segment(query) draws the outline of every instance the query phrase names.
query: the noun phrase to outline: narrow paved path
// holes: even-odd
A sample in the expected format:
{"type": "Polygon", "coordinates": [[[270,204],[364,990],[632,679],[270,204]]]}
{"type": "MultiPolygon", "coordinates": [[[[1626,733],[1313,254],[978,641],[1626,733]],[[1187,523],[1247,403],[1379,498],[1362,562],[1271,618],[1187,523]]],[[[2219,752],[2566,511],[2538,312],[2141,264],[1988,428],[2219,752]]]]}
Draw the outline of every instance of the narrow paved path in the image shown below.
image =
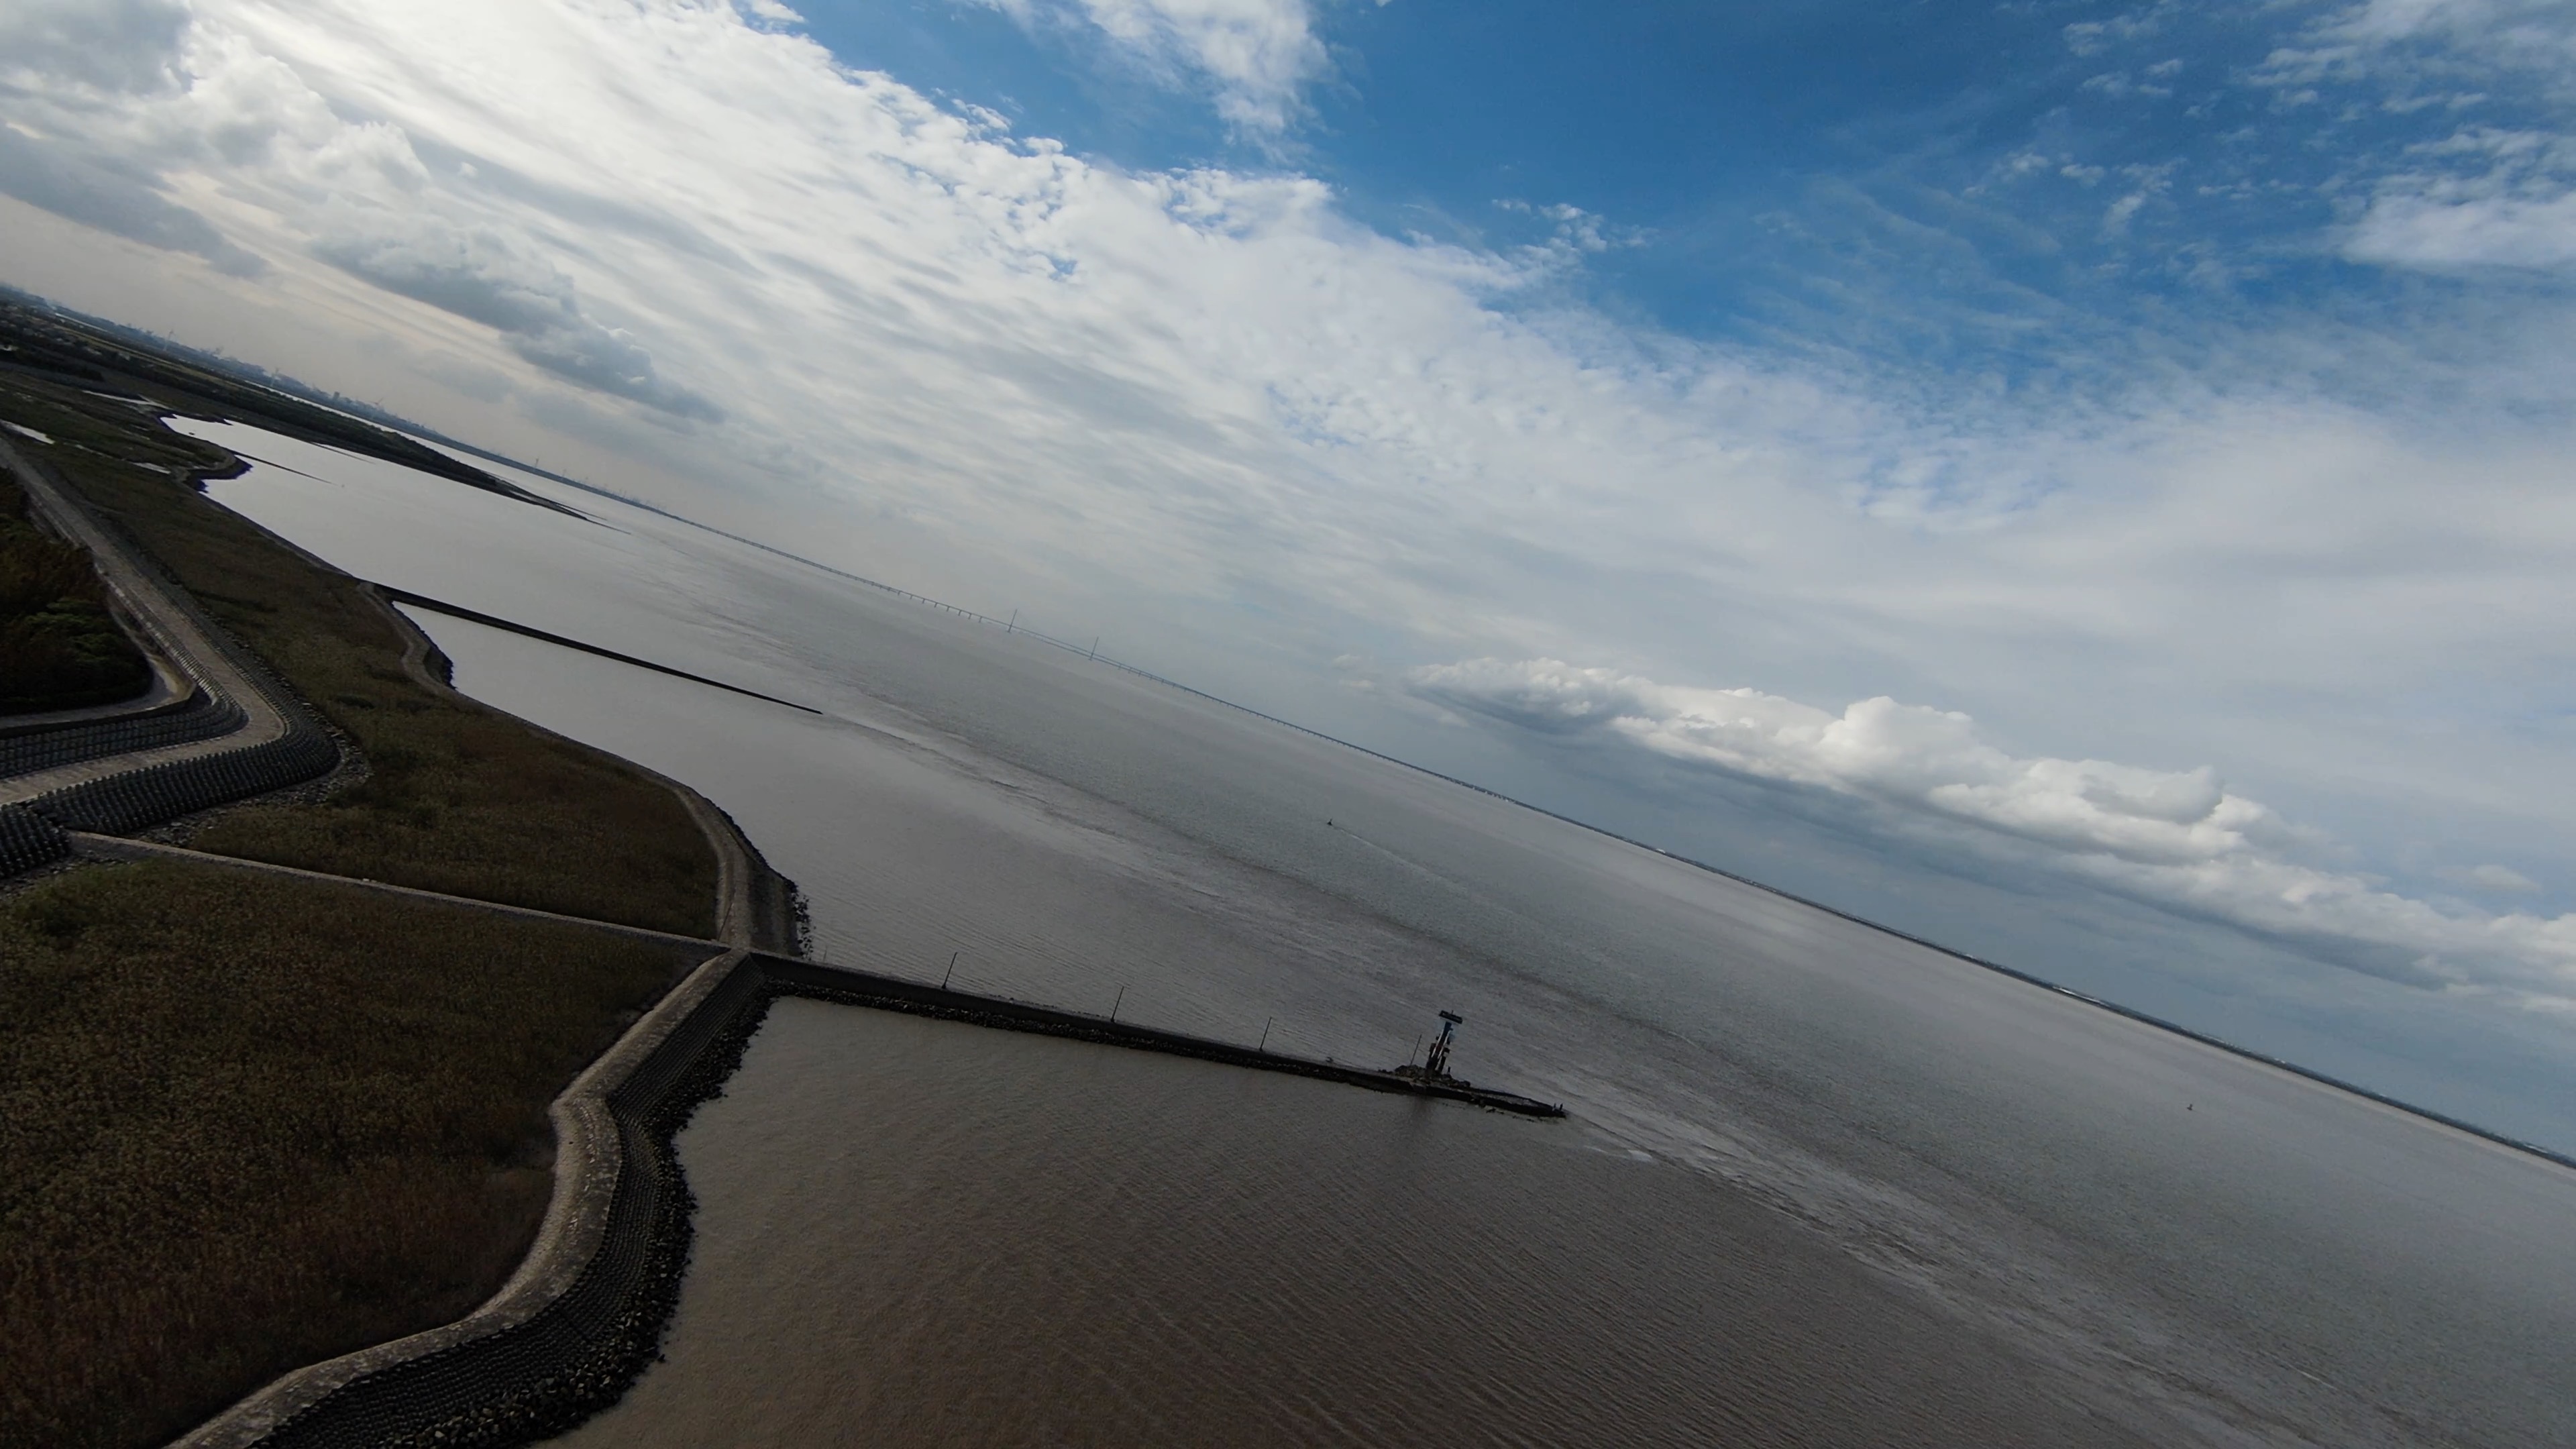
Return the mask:
{"type": "Polygon", "coordinates": [[[572,924],[646,941],[698,947],[715,954],[741,943],[703,938],[398,885],[372,879],[351,877],[119,837],[77,831],[67,832],[76,855],[87,858],[121,860],[173,860],[238,871],[351,887],[376,893],[438,903],[511,918],[572,924]]]}

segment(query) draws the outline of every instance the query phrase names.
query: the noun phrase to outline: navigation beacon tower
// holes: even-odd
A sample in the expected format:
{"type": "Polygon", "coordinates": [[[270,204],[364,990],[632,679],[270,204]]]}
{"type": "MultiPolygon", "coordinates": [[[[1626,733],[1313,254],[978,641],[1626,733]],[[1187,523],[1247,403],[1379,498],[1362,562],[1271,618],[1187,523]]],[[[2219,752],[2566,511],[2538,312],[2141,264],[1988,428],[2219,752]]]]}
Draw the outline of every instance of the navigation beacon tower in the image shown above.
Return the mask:
{"type": "Polygon", "coordinates": [[[1442,1024],[1439,1034],[1432,1044],[1424,1062],[1424,1076],[1443,1080],[1449,1076],[1448,1069],[1456,1027],[1463,1024],[1463,1018],[1455,1013],[1445,1010],[1438,1013],[1442,1024]]]}

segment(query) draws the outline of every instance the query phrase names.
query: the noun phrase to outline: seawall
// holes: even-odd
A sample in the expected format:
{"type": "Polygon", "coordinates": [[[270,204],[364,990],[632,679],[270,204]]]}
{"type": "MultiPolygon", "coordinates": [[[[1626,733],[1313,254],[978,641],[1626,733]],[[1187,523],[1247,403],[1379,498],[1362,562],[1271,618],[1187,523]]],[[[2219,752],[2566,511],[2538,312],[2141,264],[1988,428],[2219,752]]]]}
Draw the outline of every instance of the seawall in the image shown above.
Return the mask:
{"type": "Polygon", "coordinates": [[[178,1442],[177,1449],[368,1449],[388,1445],[505,1446],[526,1444],[564,1431],[614,1402],[654,1359],[688,1264],[693,1203],[672,1142],[698,1104],[717,1095],[774,999],[798,996],[1095,1042],[1470,1104],[1536,1117],[1562,1116],[1563,1108],[1504,1093],[1414,1080],[738,948],[708,960],[578,1079],[550,1108],[558,1136],[554,1198],[536,1244],[508,1286],[463,1321],[289,1374],[178,1442]]]}
{"type": "Polygon", "coordinates": [[[22,807],[62,829],[115,833],[132,831],[202,809],[303,782],[332,770],[341,758],[339,745],[286,686],[234,640],[114,524],[90,511],[51,469],[2,439],[0,460],[18,479],[31,504],[55,532],[87,549],[119,612],[148,651],[185,674],[193,688],[177,708],[147,710],[12,734],[0,748],[0,805],[22,807]]]}

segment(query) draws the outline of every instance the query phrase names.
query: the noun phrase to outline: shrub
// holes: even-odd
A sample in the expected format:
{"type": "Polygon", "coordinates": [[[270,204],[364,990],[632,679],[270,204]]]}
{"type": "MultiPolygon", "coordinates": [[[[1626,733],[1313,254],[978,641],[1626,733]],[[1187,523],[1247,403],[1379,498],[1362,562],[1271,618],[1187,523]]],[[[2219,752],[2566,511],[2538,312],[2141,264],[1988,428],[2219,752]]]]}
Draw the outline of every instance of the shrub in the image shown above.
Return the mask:
{"type": "Polygon", "coordinates": [[[106,704],[134,697],[150,685],[151,673],[145,658],[110,617],[104,590],[85,551],[40,532],[29,520],[24,492],[4,473],[0,473],[0,715],[106,704]]]}

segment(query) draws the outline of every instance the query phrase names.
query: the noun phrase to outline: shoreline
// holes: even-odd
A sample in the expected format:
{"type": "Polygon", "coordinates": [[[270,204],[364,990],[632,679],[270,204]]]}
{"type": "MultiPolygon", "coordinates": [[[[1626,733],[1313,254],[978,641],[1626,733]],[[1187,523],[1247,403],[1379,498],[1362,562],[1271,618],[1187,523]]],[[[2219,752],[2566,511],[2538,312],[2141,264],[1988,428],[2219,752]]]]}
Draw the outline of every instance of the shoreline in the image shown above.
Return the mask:
{"type": "MultiPolygon", "coordinates": [[[[130,838],[121,833],[276,795],[278,780],[227,777],[216,790],[134,792],[135,783],[167,773],[166,755],[233,754],[246,731],[302,724],[341,760],[352,747],[305,720],[307,702],[209,617],[166,565],[123,531],[91,517],[89,501],[45,476],[46,503],[84,540],[121,592],[146,594],[147,630],[203,693],[246,695],[273,716],[184,750],[101,749],[80,771],[82,786],[116,797],[115,818],[65,818],[46,834],[81,860],[170,860],[323,886],[344,886],[512,919],[603,928],[641,942],[704,950],[702,965],[616,1038],[551,1105],[556,1153],[543,1227],[504,1285],[472,1313],[423,1332],[287,1371],[179,1439],[180,1444],[379,1442],[381,1421],[344,1439],[325,1426],[358,1412],[356,1386],[429,1374],[455,1389],[429,1417],[463,1431],[445,1442],[511,1443],[572,1424],[615,1398],[652,1357],[686,1268],[690,1198],[667,1146],[691,1105],[719,1089],[772,1000],[795,995],[1159,1052],[1540,1117],[1563,1116],[1563,1107],[1467,1084],[1412,1081],[1399,1076],[793,959],[804,945],[803,908],[792,881],[778,874],[723,810],[689,787],[628,760],[621,763],[675,795],[717,859],[712,939],[130,838]],[[618,1306],[607,1318],[550,1335],[549,1370],[523,1392],[498,1392],[493,1362],[529,1363],[523,1326],[577,1316],[603,1292],[618,1306]],[[636,1242],[607,1257],[594,1230],[622,1215],[642,1222],[636,1242]],[[206,689],[208,673],[233,689],[206,689]]],[[[355,580],[357,591],[394,632],[400,675],[424,690],[458,698],[443,651],[381,588],[355,580]]],[[[327,576],[344,572],[269,534],[287,555],[327,576]]],[[[699,679],[606,650],[588,649],[629,665],[699,679]]],[[[408,597],[400,601],[480,620],[473,612],[408,597]]],[[[41,776],[40,809],[59,783],[41,776]]],[[[42,466],[12,456],[22,477],[42,466]]],[[[581,643],[522,629],[560,647],[581,643]]]]}
{"type": "MultiPolygon", "coordinates": [[[[2034,972],[2007,965],[1518,798],[1216,695],[1076,643],[823,563],[636,500],[469,445],[440,440],[486,458],[671,519],[686,526],[938,612],[1028,638],[1083,659],[1218,706],[1656,856],[1933,951],[1984,970],[2100,1008],[2123,1018],[2488,1143],[2576,1172],[2576,1151],[2561,1151],[2460,1118],[2053,981],[2034,972]]],[[[623,657],[502,620],[471,615],[423,599],[421,605],[514,632],[614,658],[623,657]]],[[[629,658],[626,662],[668,673],[681,672],[629,658]]],[[[718,688],[733,689],[716,681],[697,679],[718,688]]]]}
{"type": "Polygon", "coordinates": [[[656,1358],[689,1266],[694,1204],[673,1141],[699,1104],[719,1094],[776,1000],[791,997],[1071,1039],[1446,1101],[1532,1118],[1563,1118],[1564,1107],[1490,1089],[1426,1083],[1392,1073],[1323,1062],[736,947],[704,962],[601,1055],[549,1109],[558,1131],[554,1194],[537,1241],[503,1290],[462,1320],[286,1374],[175,1442],[171,1449],[304,1449],[398,1441],[463,1446],[518,1445],[566,1431],[614,1403],[656,1358]]]}
{"type": "MultiPolygon", "coordinates": [[[[539,782],[561,788],[565,780],[556,761],[598,760],[610,770],[604,781],[635,796],[663,795],[668,803],[657,807],[704,858],[705,914],[682,935],[620,920],[616,891],[577,893],[550,911],[476,896],[478,880],[423,889],[370,879],[405,876],[404,861],[331,863],[314,870],[268,863],[251,856],[184,849],[126,837],[240,828],[239,820],[280,803],[309,805],[308,782],[357,764],[356,782],[369,780],[359,740],[326,723],[311,694],[315,687],[292,670],[324,668],[302,651],[346,647],[361,636],[332,633],[333,619],[220,593],[215,596],[307,631],[254,639],[218,618],[198,596],[205,582],[193,575],[181,582],[187,558],[173,559],[89,490],[55,475],[56,459],[38,457],[39,449],[0,442],[0,463],[19,479],[45,522],[83,545],[119,605],[120,622],[191,686],[184,697],[34,721],[22,733],[50,746],[56,736],[70,736],[71,760],[16,772],[0,784],[0,822],[0,867],[54,876],[83,861],[142,860],[146,869],[255,871],[260,891],[353,889],[377,894],[387,910],[467,910],[516,930],[545,931],[570,925],[624,939],[623,951],[674,954],[686,962],[676,972],[654,967],[652,990],[620,1020],[601,1016],[595,1041],[613,1050],[629,1039],[628,1026],[671,996],[669,988],[705,959],[755,948],[793,952],[803,946],[803,911],[793,883],[777,873],[722,810],[679,782],[486,707],[453,691],[443,654],[429,636],[362,582],[253,525],[270,557],[269,574],[281,579],[310,569],[317,599],[338,591],[346,619],[376,621],[361,626],[368,657],[344,668],[381,688],[418,691],[390,704],[374,695],[331,694],[328,701],[345,709],[380,710],[395,718],[419,713],[428,696],[443,696],[457,719],[508,719],[487,732],[528,740],[525,757],[538,761],[539,782]],[[211,707],[222,714],[212,738],[169,740],[166,729],[135,738],[175,713],[185,724],[211,707]],[[279,660],[270,651],[283,645],[289,657],[279,660]]],[[[577,1171],[586,1157],[596,1164],[602,1155],[547,1108],[567,1078],[575,1081],[604,1060],[595,1044],[566,1062],[563,1074],[524,1098],[540,1134],[532,1144],[510,1150],[562,1163],[567,1171],[538,1177],[528,1223],[492,1245],[499,1293],[506,1295],[549,1255],[525,1251],[525,1232],[560,1235],[558,1220],[604,1211],[606,1184],[577,1171]]],[[[276,1356],[256,1375],[235,1379],[220,1397],[187,1406],[183,1416],[150,1434],[151,1442],[204,1423],[204,1416],[247,1392],[255,1399],[281,1382],[301,1379],[319,1357],[308,1349],[276,1356]]],[[[347,1345],[373,1343],[378,1354],[424,1321],[454,1331],[474,1298],[389,1326],[398,1336],[348,1336],[310,1346],[336,1357],[347,1345]]],[[[79,456],[113,459],[123,454],[127,431],[161,433],[166,401],[145,417],[104,419],[100,445],[79,456]]],[[[174,488],[245,466],[232,456],[213,463],[200,456],[158,469],[174,488]]],[[[144,1394],[131,1409],[121,1398],[115,1410],[147,1418],[170,1413],[155,1403],[168,1395],[144,1394]]],[[[518,1161],[493,1170],[511,1193],[526,1196],[514,1180],[527,1164],[518,1161]]],[[[625,956],[612,969],[578,955],[568,958],[567,971],[628,969],[625,956]]],[[[539,1012],[537,1032],[556,1032],[559,1022],[539,1012]]],[[[386,747],[393,768],[405,764],[399,744],[386,747]]],[[[490,928],[476,927],[465,936],[493,940],[490,928]]],[[[357,1095],[382,1097],[387,1089],[380,1084],[357,1095]]],[[[66,407],[46,393],[35,405],[66,407]]],[[[586,1253],[570,1260],[576,1271],[589,1261],[586,1253]]],[[[589,977],[573,990],[595,989],[589,977]]],[[[485,1196],[505,1190],[486,1184],[485,1196]]]]}
{"type": "MultiPolygon", "coordinates": [[[[644,1255],[632,1272],[628,1291],[616,1296],[617,1308],[593,1334],[575,1336],[580,1355],[556,1359],[556,1367],[541,1378],[554,1386],[533,1398],[511,1398],[508,1402],[540,1409],[548,1402],[569,1413],[578,1399],[588,1404],[581,1416],[616,1399],[627,1379],[649,1362],[687,1267],[691,1197],[674,1161],[666,1172],[656,1163],[670,1151],[669,1138],[697,1102],[719,1091],[742,1047],[758,1029],[769,1004],[784,994],[973,1022],[1001,1029],[1022,1030],[1150,1050],[1177,1050],[1135,1038],[1162,1038],[1189,1046],[1175,1054],[1205,1056],[1204,1047],[1224,1054],[1210,1058],[1249,1067],[1328,1077],[1376,1090],[1416,1090],[1416,1094],[1440,1096],[1446,1093],[1379,1085],[1388,1074],[1279,1056],[1273,1063],[1237,1058],[1274,1056],[1225,1044],[1133,1027],[1095,1017],[963,992],[936,991],[914,982],[764,954],[734,952],[731,966],[675,1020],[667,1020],[649,1045],[651,1061],[631,1061],[626,1077],[606,1085],[597,1110],[607,1113],[612,1131],[597,1140],[611,1145],[618,1161],[608,1168],[609,1184],[603,1188],[596,1159],[568,1178],[564,1157],[575,1155],[568,1146],[559,1158],[555,1182],[568,1221],[604,1220],[616,1210],[619,1191],[654,1195],[649,1205],[628,1211],[642,1214],[644,1255]],[[608,1098],[640,1080],[647,1066],[669,1078],[663,1087],[635,1087],[635,1098],[622,1108],[608,1098]],[[676,1052],[683,1033],[696,1044],[668,1062],[661,1056],[665,1046],[676,1052]],[[722,1019],[699,1022],[700,1009],[717,1010],[722,1019]],[[669,1299],[655,1309],[649,1295],[668,1292],[669,1299]],[[709,1005],[718,990],[724,993],[721,1010],[709,1005]],[[753,985],[740,984],[748,965],[753,985]]],[[[1413,765],[1404,768],[1430,775],[1709,872],[1989,970],[2110,1011],[2115,1015],[2362,1099],[2561,1166],[2576,1167],[2576,1160],[2365,1089],[2049,982],[2035,976],[1971,956],[1700,863],[1413,765]]],[[[371,1366],[338,1382],[345,1387],[421,1363],[423,1354],[437,1354],[441,1363],[459,1363],[468,1390],[489,1389],[493,1372],[524,1373],[527,1343],[522,1339],[484,1347],[498,1333],[454,1332],[481,1317],[484,1308],[429,1334],[451,1336],[403,1354],[371,1359],[371,1366]],[[500,1370],[470,1366],[476,1357],[510,1359],[500,1370]]],[[[734,909],[746,885],[761,876],[732,851],[700,807],[722,821],[722,835],[737,843],[750,861],[758,861],[758,852],[710,802],[665,777],[653,776],[679,793],[718,853],[722,873],[718,927],[712,939],[673,937],[713,950],[750,944],[741,925],[753,908],[734,909]]],[[[539,1421],[520,1417],[506,1424],[494,1416],[506,1411],[488,1392],[473,1415],[463,1421],[460,1436],[441,1436],[444,1442],[520,1443],[539,1421]],[[488,1428],[494,1437],[476,1437],[488,1428]]],[[[540,1263],[540,1252],[532,1250],[503,1290],[485,1308],[525,1289],[522,1282],[563,1282],[562,1293],[539,1304],[534,1312],[544,1314],[587,1277],[597,1254],[579,1259],[569,1279],[561,1276],[562,1262],[540,1263]]],[[[405,669],[434,670],[440,655],[425,633],[403,620],[404,637],[419,644],[405,649],[405,669]]],[[[376,1442],[373,1430],[358,1438],[332,1439],[316,1418],[312,1436],[239,1441],[285,1443],[376,1442]]],[[[582,1081],[616,1057],[642,1030],[641,1022],[584,1071],[582,1081]]],[[[378,1355],[415,1340],[405,1339],[379,1345],[352,1357],[378,1355]]],[[[1119,663],[1118,667],[1192,694],[1201,693],[1119,663]]],[[[577,1421],[546,1417],[541,1432],[550,1433],[577,1421]]],[[[1482,1105],[1534,1115],[1549,1115],[1489,1100],[1482,1105]]],[[[1369,754],[1375,753],[1289,724],[1294,729],[1369,754]]],[[[701,964],[698,971],[705,972],[727,959],[721,955],[701,964]]],[[[656,1004],[656,1013],[680,996],[676,990],[656,1004]]],[[[324,1363],[286,1376],[291,1379],[331,1366],[324,1363]]],[[[644,662],[593,650],[626,663],[657,668],[644,662]]],[[[1201,696],[1245,713],[1259,713],[1205,695],[1201,696]]],[[[547,1233],[552,1235],[557,1211],[549,1206],[547,1233]]],[[[328,1393],[305,1406],[319,1412],[328,1393]]],[[[573,643],[537,633],[536,637],[558,644],[573,643]]],[[[565,1106],[570,1090],[557,1104],[566,1112],[579,1105],[565,1106]]],[[[272,1428],[293,1428],[288,1420],[276,1420],[272,1428]]],[[[573,1140],[559,1128],[559,1143],[573,1140]]],[[[1528,1107],[1545,1107],[1521,1097],[1528,1107]]],[[[441,678],[439,687],[453,689],[441,678]]]]}

